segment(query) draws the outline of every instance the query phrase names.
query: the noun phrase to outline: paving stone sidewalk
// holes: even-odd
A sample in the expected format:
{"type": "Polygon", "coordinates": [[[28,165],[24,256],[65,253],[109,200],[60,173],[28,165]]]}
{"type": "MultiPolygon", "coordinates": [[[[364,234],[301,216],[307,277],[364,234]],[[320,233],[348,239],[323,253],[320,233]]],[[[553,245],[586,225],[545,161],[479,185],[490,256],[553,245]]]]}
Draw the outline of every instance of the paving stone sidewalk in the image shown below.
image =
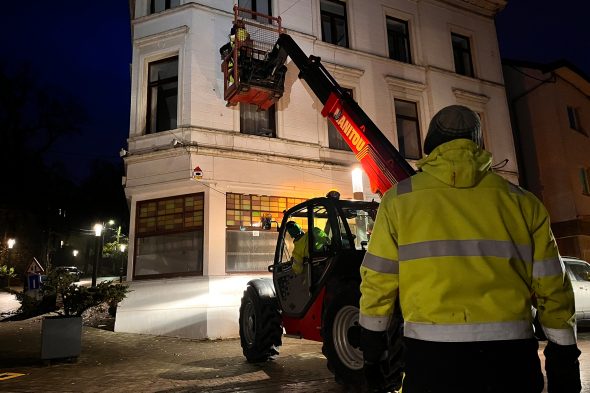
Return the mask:
{"type": "MultiPolygon", "coordinates": [[[[260,364],[248,364],[243,357],[238,339],[212,341],[208,340],[196,340],[115,332],[83,326],[82,353],[76,362],[54,362],[46,366],[40,359],[42,316],[21,321],[0,322],[0,392],[158,392],[165,393],[202,392],[220,393],[225,392],[322,392],[331,393],[355,391],[335,383],[332,374],[326,369],[326,360],[321,353],[321,344],[312,341],[284,338],[280,356],[273,361],[260,364]],[[5,379],[11,373],[24,374],[17,377],[5,379]]],[[[581,364],[583,392],[590,392],[590,329],[580,332],[581,364]]]]}
{"type": "Polygon", "coordinates": [[[83,326],[82,353],[76,362],[56,362],[46,365],[40,360],[41,336],[41,317],[20,321],[0,322],[0,392],[9,392],[274,392],[278,391],[319,392],[342,392],[347,391],[335,383],[331,374],[326,368],[325,359],[321,353],[321,344],[309,341],[285,338],[280,355],[276,360],[259,365],[246,363],[238,339],[212,341],[208,340],[195,340],[134,334],[120,333],[83,326]],[[10,373],[25,374],[18,377],[2,380],[2,376],[10,373]]]}

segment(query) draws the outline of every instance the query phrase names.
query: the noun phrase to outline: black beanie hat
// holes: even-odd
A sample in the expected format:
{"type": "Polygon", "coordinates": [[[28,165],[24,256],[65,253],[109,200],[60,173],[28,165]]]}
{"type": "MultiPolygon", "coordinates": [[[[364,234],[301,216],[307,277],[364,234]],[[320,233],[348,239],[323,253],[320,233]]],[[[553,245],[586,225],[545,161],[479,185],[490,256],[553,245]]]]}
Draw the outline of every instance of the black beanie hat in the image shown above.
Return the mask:
{"type": "Polygon", "coordinates": [[[457,139],[468,139],[473,141],[480,147],[482,147],[482,136],[479,116],[469,108],[459,105],[451,105],[442,109],[432,118],[424,144],[424,150],[425,154],[430,154],[435,148],[444,143],[457,139]]]}

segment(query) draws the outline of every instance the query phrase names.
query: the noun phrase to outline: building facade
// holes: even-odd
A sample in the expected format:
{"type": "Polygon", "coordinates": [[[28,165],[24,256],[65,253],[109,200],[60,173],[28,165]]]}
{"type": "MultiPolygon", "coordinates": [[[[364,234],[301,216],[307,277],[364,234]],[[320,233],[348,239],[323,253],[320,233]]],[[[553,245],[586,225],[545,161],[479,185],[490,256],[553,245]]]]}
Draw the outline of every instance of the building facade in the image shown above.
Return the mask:
{"type": "Polygon", "coordinates": [[[548,209],[552,223],[553,231],[558,243],[561,254],[590,260],[590,153],[590,79],[572,65],[565,62],[559,62],[551,64],[536,64],[514,61],[504,61],[504,71],[518,154],[521,163],[520,168],[521,184],[540,198],[548,209]]]}
{"type": "MultiPolygon", "coordinates": [[[[241,295],[249,279],[266,275],[274,256],[276,231],[261,229],[261,217],[270,214],[280,224],[283,210],[305,199],[324,195],[329,189],[338,189],[343,197],[352,197],[351,171],[358,163],[335,129],[321,115],[322,106],[306,84],[298,79],[298,70],[288,59],[284,96],[266,112],[247,105],[225,106],[219,48],[227,42],[233,18],[233,0],[131,0],[133,45],[132,84],[130,129],[127,149],[123,152],[126,169],[125,188],[131,211],[128,275],[132,291],[118,309],[115,329],[119,331],[203,338],[229,337],[238,335],[238,312],[241,295]]],[[[453,104],[467,105],[481,115],[486,149],[494,154],[499,172],[515,183],[519,179],[493,16],[505,6],[507,0],[313,0],[307,1],[267,0],[239,1],[239,5],[267,15],[280,16],[286,33],[292,36],[306,54],[320,56],[324,65],[342,86],[347,88],[376,125],[411,164],[423,156],[422,144],[431,118],[442,107],[453,104]]],[[[364,177],[364,199],[379,198],[370,192],[367,176],[364,177]]]]}

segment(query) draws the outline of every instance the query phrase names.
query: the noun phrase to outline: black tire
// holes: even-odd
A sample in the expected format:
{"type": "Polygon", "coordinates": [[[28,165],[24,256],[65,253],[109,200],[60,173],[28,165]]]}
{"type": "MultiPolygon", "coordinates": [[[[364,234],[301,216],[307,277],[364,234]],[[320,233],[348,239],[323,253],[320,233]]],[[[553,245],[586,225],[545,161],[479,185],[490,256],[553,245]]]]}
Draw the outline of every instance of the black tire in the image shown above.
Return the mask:
{"type": "Polygon", "coordinates": [[[253,286],[249,285],[243,295],[240,308],[239,323],[240,340],[244,355],[248,362],[255,363],[260,362],[264,362],[279,354],[278,349],[282,344],[282,335],[283,331],[282,322],[276,298],[272,297],[267,297],[263,298],[253,286]]]}
{"type": "Polygon", "coordinates": [[[363,356],[360,347],[360,326],[358,321],[360,292],[357,285],[350,283],[343,283],[329,289],[324,304],[322,323],[322,335],[323,341],[322,352],[327,360],[328,368],[334,375],[337,382],[349,385],[360,385],[364,383],[363,356]]]}
{"type": "MultiPolygon", "coordinates": [[[[360,386],[368,386],[363,369],[363,356],[360,345],[359,305],[360,295],[358,282],[338,283],[326,296],[322,324],[322,333],[323,341],[322,352],[327,359],[329,369],[334,375],[337,382],[342,384],[360,386]]],[[[392,391],[401,388],[403,364],[403,321],[400,315],[394,317],[387,334],[388,343],[387,358],[381,362],[380,367],[383,391],[392,391]]]]}

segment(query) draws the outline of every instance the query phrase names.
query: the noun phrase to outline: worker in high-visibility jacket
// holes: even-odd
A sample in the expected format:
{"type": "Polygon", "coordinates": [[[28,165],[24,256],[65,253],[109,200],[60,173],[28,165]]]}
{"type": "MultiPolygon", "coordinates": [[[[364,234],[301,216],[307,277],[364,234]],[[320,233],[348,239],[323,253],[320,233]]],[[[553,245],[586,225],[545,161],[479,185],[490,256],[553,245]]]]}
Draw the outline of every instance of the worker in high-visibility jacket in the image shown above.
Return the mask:
{"type": "Polygon", "coordinates": [[[509,182],[491,170],[492,155],[483,149],[479,116],[466,107],[455,105],[441,109],[432,119],[424,145],[426,157],[417,162],[418,173],[396,185],[383,196],[369,244],[360,270],[362,280],[360,306],[361,342],[367,371],[381,360],[384,350],[385,332],[398,299],[404,320],[404,342],[406,352],[403,393],[446,392],[542,392],[544,383],[538,352],[538,343],[533,334],[531,305],[537,308],[548,343],[544,352],[549,392],[580,392],[580,382],[573,293],[553,236],[547,211],[539,200],[530,193],[509,182]]]}
{"type": "MultiPolygon", "coordinates": [[[[296,274],[300,274],[303,272],[305,259],[309,257],[309,232],[307,233],[303,231],[300,225],[293,221],[288,221],[286,225],[287,231],[293,239],[294,243],[294,246],[292,254],[292,269],[296,274]]],[[[313,227],[313,241],[314,251],[318,252],[323,250],[324,247],[330,244],[330,239],[324,231],[317,227],[313,227]]]]}

